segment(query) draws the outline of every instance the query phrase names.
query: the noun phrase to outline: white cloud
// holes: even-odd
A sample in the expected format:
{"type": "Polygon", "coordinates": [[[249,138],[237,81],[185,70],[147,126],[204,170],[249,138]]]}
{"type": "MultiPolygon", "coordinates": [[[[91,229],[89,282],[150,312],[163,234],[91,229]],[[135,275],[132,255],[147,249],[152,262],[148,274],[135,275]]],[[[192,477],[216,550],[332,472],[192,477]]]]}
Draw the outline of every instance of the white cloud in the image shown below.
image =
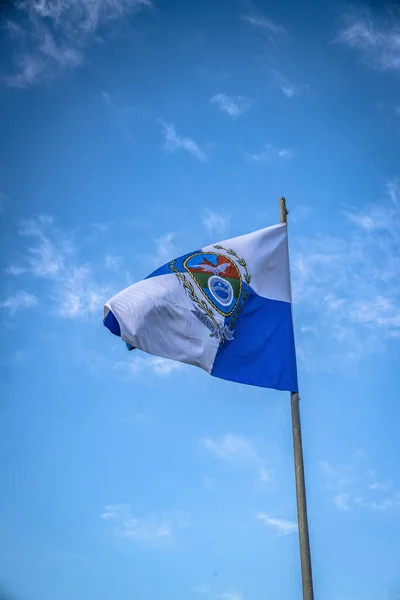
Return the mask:
{"type": "Polygon", "coordinates": [[[112,270],[113,270],[117,269],[120,265],[122,261],[122,257],[120,256],[113,255],[109,254],[107,254],[104,260],[104,264],[105,268],[112,270]]]}
{"type": "Polygon", "coordinates": [[[135,127],[140,111],[139,107],[128,104],[119,98],[115,98],[109,93],[104,91],[100,94],[108,108],[111,123],[117,128],[120,133],[128,142],[135,142],[135,135],[134,137],[135,127]]]}
{"type": "Polygon", "coordinates": [[[289,35],[285,28],[277,24],[270,19],[262,15],[254,13],[246,14],[241,16],[242,20],[265,33],[269,40],[273,45],[276,45],[278,41],[283,40],[289,39],[289,35]]]}
{"type": "Polygon", "coordinates": [[[126,504],[108,505],[104,507],[101,517],[104,521],[113,523],[115,528],[115,533],[122,537],[135,539],[141,541],[150,543],[167,541],[171,540],[174,531],[181,528],[190,526],[190,514],[182,511],[174,511],[167,513],[157,513],[149,516],[138,518],[133,513],[130,504],[126,504]]]}
{"type": "Polygon", "coordinates": [[[287,148],[277,148],[276,151],[279,157],[284,158],[292,158],[293,156],[293,151],[287,148]]]}
{"type": "Polygon", "coordinates": [[[290,98],[294,96],[296,92],[296,89],[291,85],[284,84],[281,88],[282,93],[288,98],[290,98]]]}
{"type": "Polygon", "coordinates": [[[295,522],[280,518],[277,518],[267,514],[261,513],[256,516],[268,527],[274,529],[278,534],[283,535],[288,535],[297,532],[297,525],[295,522]]]}
{"type": "Polygon", "coordinates": [[[26,55],[15,58],[16,73],[3,78],[4,83],[9,87],[18,88],[23,88],[35,83],[40,76],[46,71],[46,66],[43,60],[40,59],[33,56],[26,55]]]}
{"type": "Polygon", "coordinates": [[[390,490],[390,485],[387,483],[382,482],[378,481],[375,481],[369,485],[369,489],[373,490],[386,491],[390,490]]]}
{"type": "Polygon", "coordinates": [[[210,235],[215,235],[224,236],[227,232],[229,227],[230,219],[230,215],[225,215],[219,214],[212,210],[208,209],[204,217],[203,218],[202,223],[210,235]]]}
{"type": "Polygon", "coordinates": [[[345,25],[339,33],[337,37],[337,41],[359,51],[365,60],[371,67],[383,70],[395,70],[400,69],[400,45],[399,20],[391,16],[386,20],[365,12],[361,13],[356,13],[348,14],[345,18],[345,25]]]}
{"type": "Polygon", "coordinates": [[[159,267],[165,264],[172,259],[176,258],[177,252],[174,241],[175,234],[170,232],[166,234],[155,239],[156,250],[154,256],[153,261],[155,266],[159,267]]]}
{"type": "Polygon", "coordinates": [[[276,163],[277,160],[284,159],[289,159],[294,157],[294,153],[291,149],[283,147],[281,148],[272,146],[271,144],[267,144],[261,152],[257,153],[250,153],[246,154],[246,158],[251,162],[258,163],[276,163]]]}
{"type": "Polygon", "coordinates": [[[77,250],[72,236],[66,235],[54,226],[53,217],[42,215],[34,219],[24,221],[21,226],[20,234],[32,242],[28,247],[21,265],[11,265],[7,270],[9,274],[16,276],[34,277],[46,282],[45,298],[50,301],[53,309],[58,316],[66,318],[80,317],[101,311],[102,306],[109,293],[107,286],[99,284],[94,277],[93,269],[89,264],[81,263],[77,256],[77,250]]]}
{"type": "Polygon", "coordinates": [[[252,103],[250,99],[242,96],[229,96],[223,93],[218,93],[211,98],[211,103],[217,104],[220,110],[227,113],[230,117],[234,119],[240,116],[250,108],[252,103]]]}
{"type": "Polygon", "coordinates": [[[218,487],[218,486],[214,479],[208,475],[204,475],[202,478],[202,486],[206,489],[210,491],[215,491],[218,487]]]}
{"type": "Polygon", "coordinates": [[[211,592],[211,586],[207,585],[208,584],[205,584],[197,586],[194,588],[194,592],[201,595],[208,594],[211,592]]]}
{"type": "Polygon", "coordinates": [[[244,437],[229,433],[218,439],[209,437],[206,437],[200,440],[200,446],[215,456],[222,460],[237,466],[248,466],[256,469],[259,475],[260,481],[265,482],[270,481],[271,477],[271,473],[266,469],[264,460],[257,451],[252,441],[244,437]]]}
{"type": "Polygon", "coordinates": [[[26,271],[26,269],[17,265],[10,265],[6,270],[7,274],[13,275],[17,276],[25,273],[26,271]]]}
{"type": "Polygon", "coordinates": [[[40,50],[45,57],[52,60],[61,67],[66,68],[74,68],[81,65],[83,61],[83,57],[81,52],[78,49],[66,47],[58,47],[51,33],[45,32],[40,43],[40,50]]]}
{"type": "Polygon", "coordinates": [[[259,463],[261,460],[252,442],[244,437],[231,434],[228,434],[219,439],[215,439],[208,437],[206,437],[201,440],[201,444],[209,451],[222,459],[236,462],[236,461],[249,463],[250,462],[254,462],[259,463]]]}
{"type": "Polygon", "coordinates": [[[162,126],[163,134],[165,139],[164,148],[167,152],[171,153],[177,150],[182,149],[201,162],[207,162],[208,159],[206,154],[199,146],[197,142],[190,138],[178,135],[174,125],[166,122],[161,119],[160,122],[162,126]]]}
{"type": "Polygon", "coordinates": [[[220,598],[223,600],[243,600],[243,598],[241,594],[230,592],[225,592],[220,595],[220,598]]]}
{"type": "Polygon", "coordinates": [[[147,361],[150,369],[154,372],[160,375],[168,375],[175,371],[179,370],[183,368],[183,364],[176,361],[171,360],[160,357],[153,357],[147,361]]]}
{"type": "Polygon", "coordinates": [[[78,266],[70,269],[58,279],[60,286],[54,299],[58,305],[57,311],[59,316],[66,318],[77,317],[81,317],[85,315],[98,312],[100,314],[106,295],[103,289],[99,288],[91,279],[91,273],[89,268],[85,266],[78,266]]]}
{"type": "Polygon", "coordinates": [[[309,88],[308,84],[296,84],[288,80],[283,74],[276,70],[268,66],[268,71],[270,75],[271,79],[273,85],[279,88],[281,92],[286,98],[290,99],[300,94],[305,91],[309,88]]]}
{"type": "Polygon", "coordinates": [[[333,497],[333,501],[336,507],[340,510],[344,510],[346,511],[350,509],[350,503],[352,499],[351,498],[348,494],[335,494],[333,497]]]}
{"type": "Polygon", "coordinates": [[[185,364],[160,357],[143,354],[136,354],[125,360],[117,362],[114,366],[115,370],[122,372],[129,376],[140,376],[142,373],[151,372],[157,375],[164,376],[168,376],[172,373],[181,370],[185,364]]]}
{"type": "Polygon", "coordinates": [[[30,308],[38,304],[38,298],[34,295],[25,291],[20,291],[14,295],[10,296],[0,303],[0,308],[6,309],[13,315],[20,310],[30,308]]]}
{"type": "Polygon", "coordinates": [[[271,475],[269,471],[268,471],[264,468],[260,468],[259,474],[260,476],[260,481],[266,483],[271,481],[271,475]]]}
{"type": "Polygon", "coordinates": [[[100,233],[105,233],[110,229],[111,225],[111,223],[104,223],[100,222],[98,223],[92,223],[92,227],[100,233]]]}
{"type": "Polygon", "coordinates": [[[307,219],[313,211],[313,210],[310,206],[302,204],[300,204],[291,209],[290,214],[290,223],[294,223],[296,224],[307,219]]]}
{"type": "Polygon", "coordinates": [[[370,466],[367,457],[359,453],[355,453],[346,464],[333,467],[326,461],[320,461],[320,468],[324,476],[324,487],[331,496],[332,501],[336,508],[342,511],[349,511],[358,508],[373,510],[387,510],[391,508],[400,507],[400,490],[395,487],[393,483],[378,479],[375,472],[370,466]]]}
{"type": "Polygon", "coordinates": [[[85,49],[88,44],[101,36],[104,25],[122,18],[152,5],[150,0],[34,0],[30,2],[21,2],[16,4],[16,22],[8,20],[7,27],[10,40],[10,55],[13,61],[13,73],[2,78],[7,86],[20,88],[25,87],[66,69],[73,69],[83,64],[85,57],[85,49]]]}

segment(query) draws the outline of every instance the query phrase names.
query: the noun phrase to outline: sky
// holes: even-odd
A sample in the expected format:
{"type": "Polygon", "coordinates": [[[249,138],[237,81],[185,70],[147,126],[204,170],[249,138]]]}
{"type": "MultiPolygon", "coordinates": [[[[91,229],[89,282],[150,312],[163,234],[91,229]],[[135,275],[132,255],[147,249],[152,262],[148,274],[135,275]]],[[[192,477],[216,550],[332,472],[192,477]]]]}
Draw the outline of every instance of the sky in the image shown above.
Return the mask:
{"type": "Polygon", "coordinates": [[[196,368],[132,351],[102,326],[104,301],[171,259],[208,244],[278,223],[280,195],[287,197],[292,286],[315,597],[327,600],[394,600],[400,593],[400,486],[398,372],[400,353],[400,14],[398,4],[377,2],[224,0],[35,0],[3,3],[0,12],[0,341],[0,598],[19,600],[287,600],[301,597],[289,394],[217,380],[196,368]]]}

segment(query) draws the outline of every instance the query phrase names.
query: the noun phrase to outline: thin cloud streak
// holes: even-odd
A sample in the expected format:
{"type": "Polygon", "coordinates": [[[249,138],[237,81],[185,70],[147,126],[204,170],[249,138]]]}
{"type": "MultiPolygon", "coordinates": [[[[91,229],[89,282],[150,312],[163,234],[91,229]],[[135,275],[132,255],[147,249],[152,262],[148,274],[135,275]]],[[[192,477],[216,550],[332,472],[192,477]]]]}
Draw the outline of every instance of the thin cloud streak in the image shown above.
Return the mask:
{"type": "Polygon", "coordinates": [[[252,103],[250,99],[242,96],[229,96],[223,93],[218,93],[211,98],[210,102],[217,105],[220,110],[228,114],[232,119],[236,119],[250,109],[252,103]]]}
{"type": "Polygon", "coordinates": [[[209,234],[215,236],[222,236],[226,235],[229,228],[230,216],[217,213],[209,209],[208,208],[205,215],[202,220],[202,224],[203,224],[209,234]]]}
{"type": "Polygon", "coordinates": [[[243,598],[240,594],[231,592],[225,592],[220,595],[221,600],[243,600],[243,598]]]}
{"type": "Polygon", "coordinates": [[[38,298],[34,295],[28,292],[24,291],[20,291],[12,296],[10,296],[0,303],[0,308],[7,309],[12,317],[21,310],[26,309],[32,308],[38,304],[38,298]]]}
{"type": "Polygon", "coordinates": [[[176,257],[177,253],[177,250],[174,242],[175,234],[170,232],[155,239],[156,250],[154,255],[153,262],[156,267],[160,267],[176,257]]]}
{"type": "Polygon", "coordinates": [[[135,141],[134,131],[137,120],[140,113],[140,108],[124,102],[119,99],[114,98],[109,92],[102,91],[101,96],[106,106],[107,106],[110,117],[110,121],[116,128],[125,140],[131,143],[135,141]]]}
{"type": "Polygon", "coordinates": [[[114,369],[116,372],[123,373],[129,377],[138,378],[143,374],[150,372],[161,377],[166,377],[177,371],[183,370],[186,366],[182,363],[160,357],[145,355],[139,354],[141,355],[135,355],[123,361],[119,361],[114,365],[114,369]]]}
{"type": "Polygon", "coordinates": [[[275,517],[264,513],[261,513],[256,516],[268,527],[276,531],[280,535],[284,536],[289,535],[296,532],[298,528],[295,522],[280,518],[275,517]]]}
{"type": "Polygon", "coordinates": [[[272,84],[280,89],[281,93],[287,98],[290,99],[301,94],[309,88],[308,84],[296,84],[288,80],[283,74],[272,68],[268,66],[268,71],[270,75],[272,84]]]}
{"type": "Polygon", "coordinates": [[[229,433],[219,438],[205,437],[199,441],[199,445],[211,454],[224,461],[238,467],[249,467],[257,470],[261,482],[269,482],[272,476],[270,471],[265,467],[265,462],[258,452],[252,441],[244,437],[229,433]]]}
{"type": "Polygon", "coordinates": [[[161,543],[170,542],[175,531],[190,526],[190,514],[182,511],[174,511],[167,513],[158,513],[148,516],[139,518],[133,514],[130,504],[126,503],[105,506],[101,515],[101,519],[112,524],[116,535],[127,538],[149,543],[161,543]]]}
{"type": "Polygon", "coordinates": [[[260,14],[252,13],[248,13],[241,16],[242,21],[246,22],[253,27],[263,32],[268,38],[271,43],[275,46],[277,45],[279,41],[287,40],[291,39],[286,29],[280,25],[274,22],[270,19],[260,14]]]}
{"type": "Polygon", "coordinates": [[[206,153],[202,150],[196,141],[190,138],[179,135],[178,134],[173,124],[165,122],[164,120],[160,119],[160,121],[165,141],[164,144],[164,148],[167,153],[172,153],[177,150],[182,149],[201,162],[207,162],[208,160],[206,153]]]}
{"type": "Polygon", "coordinates": [[[291,149],[283,147],[275,147],[268,143],[261,152],[257,153],[248,153],[245,155],[248,161],[255,163],[272,163],[284,159],[290,159],[294,157],[294,153],[291,149]]]}

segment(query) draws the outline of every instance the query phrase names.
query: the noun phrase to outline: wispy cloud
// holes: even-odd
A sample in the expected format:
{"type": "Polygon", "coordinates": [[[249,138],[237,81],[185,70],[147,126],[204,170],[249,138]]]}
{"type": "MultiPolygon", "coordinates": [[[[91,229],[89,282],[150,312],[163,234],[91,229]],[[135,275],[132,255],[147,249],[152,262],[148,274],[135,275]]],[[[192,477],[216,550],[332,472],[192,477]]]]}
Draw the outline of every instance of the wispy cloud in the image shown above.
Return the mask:
{"type": "MultiPolygon", "coordinates": [[[[225,592],[218,594],[213,593],[212,596],[213,598],[223,600],[243,600],[243,596],[236,592],[228,591],[230,592],[225,592]]],[[[200,595],[205,595],[209,596],[211,594],[212,590],[211,586],[207,585],[202,585],[194,588],[194,592],[200,595]]]]}
{"type": "Polygon", "coordinates": [[[285,40],[289,39],[289,35],[286,29],[272,20],[259,13],[252,12],[241,16],[242,20],[255,28],[260,30],[265,33],[269,40],[275,46],[279,40],[285,40]]]}
{"type": "Polygon", "coordinates": [[[365,61],[372,67],[383,70],[396,70],[400,69],[400,45],[399,20],[391,15],[386,19],[382,16],[373,15],[365,11],[361,13],[354,12],[345,16],[345,23],[337,37],[337,41],[354,49],[360,52],[365,61]]]}
{"type": "Polygon", "coordinates": [[[151,372],[154,374],[161,376],[167,376],[176,371],[183,369],[185,365],[182,363],[159,357],[142,354],[135,354],[127,359],[115,363],[114,368],[117,371],[131,377],[138,377],[147,372],[151,372]]]}
{"type": "Polygon", "coordinates": [[[110,230],[111,224],[112,223],[105,223],[99,222],[97,223],[92,223],[91,226],[100,233],[105,233],[110,230]]]}
{"type": "Polygon", "coordinates": [[[235,119],[240,116],[250,108],[252,103],[251,99],[241,96],[229,96],[223,93],[218,93],[211,98],[211,102],[217,105],[221,111],[226,112],[231,118],[235,119]]]}
{"type": "Polygon", "coordinates": [[[374,510],[387,510],[391,508],[400,507],[400,489],[395,487],[391,481],[381,480],[370,466],[369,462],[363,454],[357,453],[345,464],[334,467],[326,461],[320,461],[320,468],[324,478],[324,487],[331,497],[332,501],[336,508],[342,511],[347,511],[359,508],[374,510]]]}
{"type": "Polygon", "coordinates": [[[286,159],[290,159],[294,157],[294,153],[291,149],[283,147],[275,147],[268,143],[261,152],[257,153],[248,153],[244,156],[251,162],[258,163],[273,163],[277,161],[286,159]]]}
{"type": "Polygon", "coordinates": [[[225,592],[221,594],[220,597],[223,600],[243,600],[243,599],[242,595],[235,592],[225,592]]]}
{"type": "Polygon", "coordinates": [[[73,69],[83,64],[85,57],[85,49],[88,44],[102,35],[103,26],[111,21],[115,21],[140,10],[151,6],[150,0],[37,0],[30,2],[16,3],[14,20],[9,20],[6,25],[10,43],[10,54],[14,64],[9,66],[13,73],[3,78],[4,83],[11,87],[26,87],[44,78],[51,76],[65,69],[73,69]]]}
{"type": "Polygon", "coordinates": [[[106,254],[104,261],[104,264],[105,268],[112,270],[118,269],[118,268],[121,264],[122,260],[123,260],[121,256],[114,255],[110,254],[106,254]]]}
{"type": "Polygon", "coordinates": [[[73,236],[65,234],[55,227],[53,217],[42,215],[37,218],[21,222],[20,235],[31,241],[24,256],[19,264],[11,264],[7,270],[8,274],[18,277],[33,277],[46,282],[45,296],[46,302],[50,301],[52,308],[58,316],[66,318],[81,317],[99,311],[109,292],[107,286],[99,284],[94,276],[92,267],[88,264],[80,262],[78,258],[73,236]]]}
{"type": "Polygon", "coordinates": [[[124,504],[108,505],[103,508],[101,516],[102,520],[112,523],[116,534],[122,537],[130,538],[149,543],[170,541],[174,533],[177,529],[189,526],[190,522],[190,517],[189,513],[181,511],[174,511],[167,513],[157,513],[150,516],[142,517],[135,516],[130,505],[131,504],[124,504]]]}
{"type": "Polygon", "coordinates": [[[309,329],[306,336],[299,336],[299,357],[307,369],[353,368],[355,363],[373,354],[383,352],[391,339],[400,337],[400,260],[398,252],[400,237],[400,221],[399,186],[395,180],[387,184],[385,196],[363,209],[346,208],[343,216],[348,220],[349,228],[345,237],[316,236],[304,238],[293,238],[292,267],[293,297],[299,311],[303,306],[309,312],[311,307],[314,315],[301,325],[313,328],[317,337],[319,331],[324,331],[324,360],[322,364],[315,352],[315,345],[309,329]]]}
{"type": "Polygon", "coordinates": [[[296,224],[309,218],[313,211],[313,209],[310,205],[300,204],[293,208],[290,212],[290,222],[296,224]]]}
{"type": "Polygon", "coordinates": [[[225,215],[219,214],[212,210],[208,209],[205,214],[203,218],[202,223],[210,235],[215,235],[222,236],[226,234],[229,228],[230,219],[230,215],[225,215]]]}
{"type": "Polygon", "coordinates": [[[188,137],[181,136],[177,133],[174,125],[170,123],[160,120],[165,141],[164,146],[165,151],[171,153],[180,149],[184,150],[201,162],[207,162],[208,159],[206,154],[200,147],[196,141],[188,137]]]}
{"type": "Polygon", "coordinates": [[[34,295],[25,291],[19,291],[19,292],[5,299],[4,301],[0,302],[0,308],[7,309],[11,315],[15,315],[19,310],[31,308],[38,304],[38,298],[34,295]]]}
{"type": "Polygon", "coordinates": [[[219,438],[206,437],[200,440],[200,446],[218,458],[235,466],[256,468],[260,479],[263,483],[271,480],[271,473],[266,467],[265,462],[258,452],[253,442],[247,438],[229,433],[219,438]]]}
{"type": "Polygon", "coordinates": [[[284,536],[297,532],[297,523],[292,521],[281,518],[277,518],[267,514],[261,513],[256,516],[268,527],[276,531],[280,535],[284,536]]]}
{"type": "Polygon", "coordinates": [[[165,264],[172,259],[176,257],[177,251],[174,241],[175,234],[170,232],[155,239],[156,248],[153,260],[155,266],[159,267],[165,264]]]}
{"type": "Polygon", "coordinates": [[[194,592],[201,595],[206,595],[210,593],[212,588],[208,585],[207,584],[204,584],[194,587],[194,592]]]}
{"type": "Polygon", "coordinates": [[[140,111],[140,109],[136,106],[129,104],[118,98],[114,98],[109,92],[102,91],[101,96],[108,109],[111,123],[113,124],[122,136],[123,138],[132,143],[135,139],[134,133],[135,133],[134,125],[136,124],[140,111]]]}
{"type": "Polygon", "coordinates": [[[268,66],[268,71],[270,75],[272,84],[280,89],[282,93],[286,98],[290,99],[300,94],[305,91],[309,88],[308,84],[296,84],[292,82],[280,72],[268,66]]]}

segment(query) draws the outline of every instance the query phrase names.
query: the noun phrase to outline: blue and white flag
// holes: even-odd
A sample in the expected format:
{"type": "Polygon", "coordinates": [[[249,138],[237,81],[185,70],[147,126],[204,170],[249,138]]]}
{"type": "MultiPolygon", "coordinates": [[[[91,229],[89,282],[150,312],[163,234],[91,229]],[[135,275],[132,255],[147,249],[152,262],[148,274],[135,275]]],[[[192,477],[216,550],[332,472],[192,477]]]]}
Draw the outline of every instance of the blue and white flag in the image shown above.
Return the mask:
{"type": "Polygon", "coordinates": [[[292,316],[290,275],[286,224],[280,224],[196,250],[173,260],[155,271],[145,279],[128,287],[110,299],[105,306],[104,323],[111,332],[121,337],[130,349],[138,348],[151,354],[197,366],[217,377],[236,382],[281,390],[298,391],[296,361],[292,316]]]}

